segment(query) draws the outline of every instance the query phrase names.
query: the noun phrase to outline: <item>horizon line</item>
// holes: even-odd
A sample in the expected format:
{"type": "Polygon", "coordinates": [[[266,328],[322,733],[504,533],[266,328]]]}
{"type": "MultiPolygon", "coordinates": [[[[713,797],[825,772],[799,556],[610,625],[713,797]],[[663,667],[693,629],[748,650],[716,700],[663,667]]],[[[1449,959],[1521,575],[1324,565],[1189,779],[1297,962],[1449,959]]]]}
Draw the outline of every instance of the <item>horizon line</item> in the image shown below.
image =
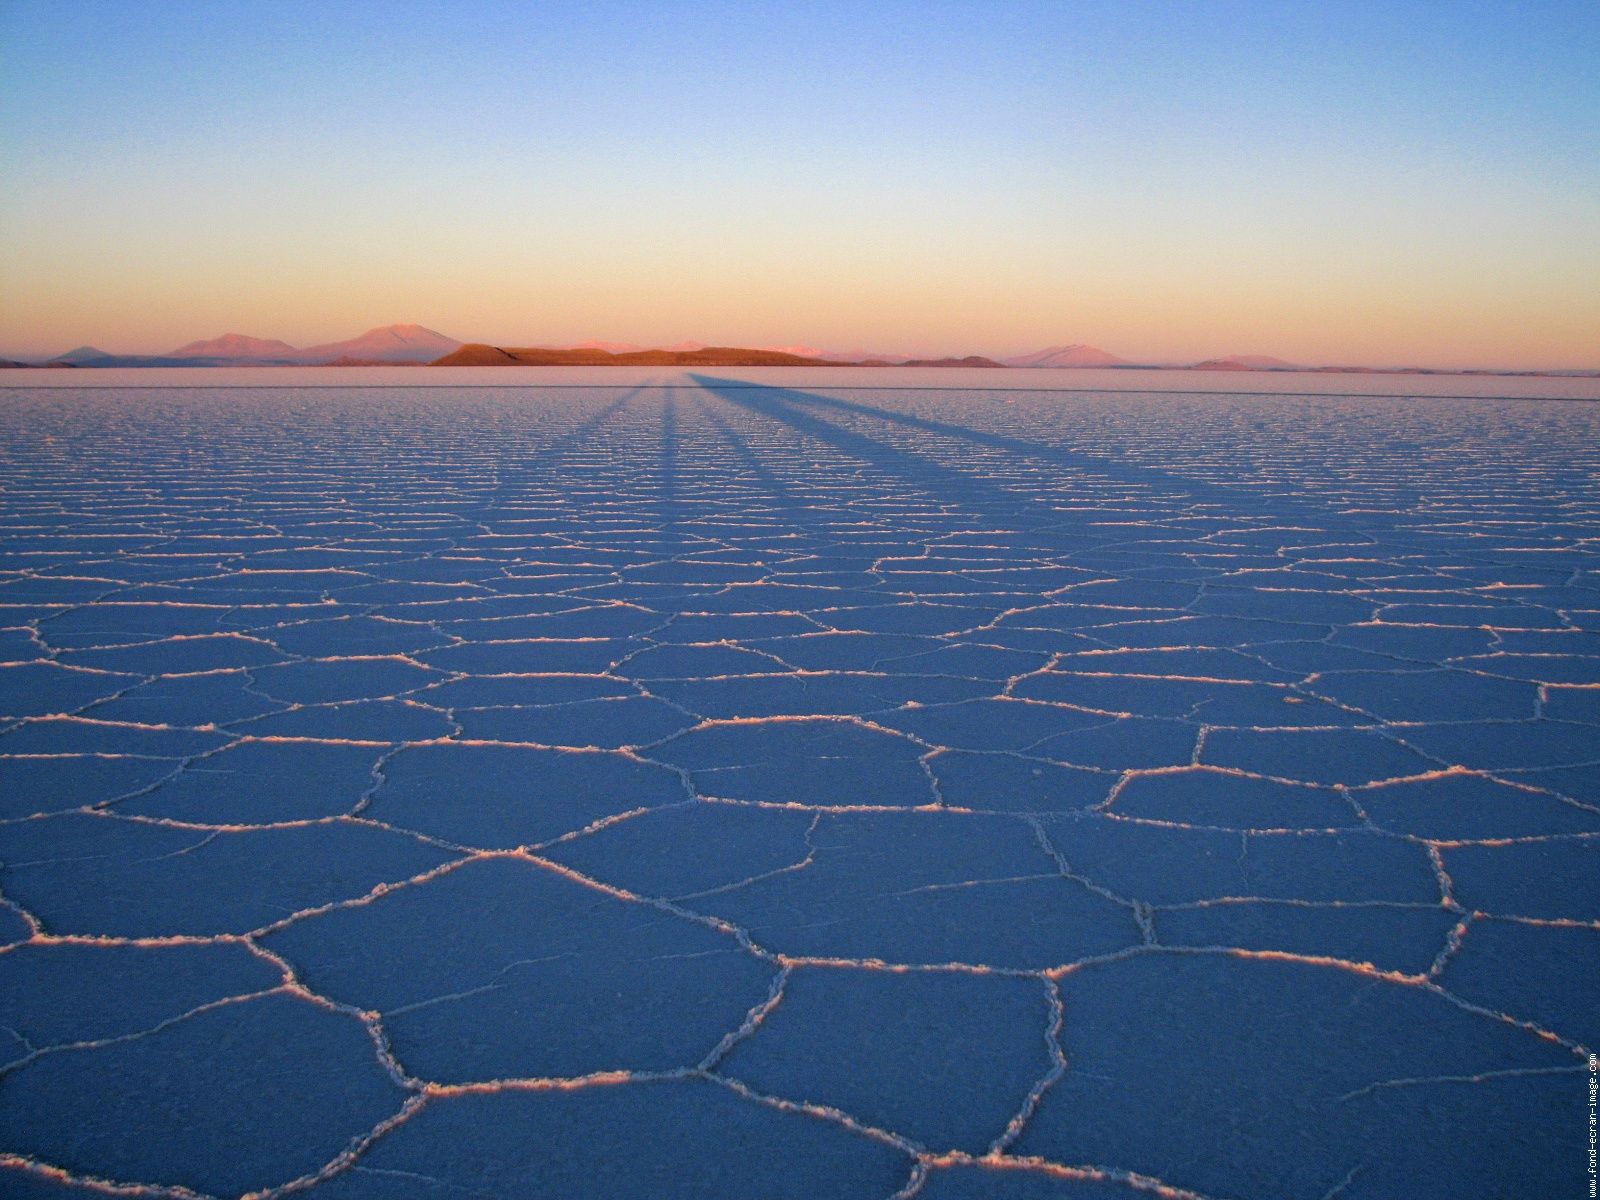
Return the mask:
{"type": "MultiPolygon", "coordinates": [[[[984,369],[1214,370],[1227,373],[1279,373],[1312,372],[1543,375],[1600,375],[1600,365],[1586,367],[1450,365],[1329,359],[1319,362],[1298,362],[1255,351],[1212,354],[1201,358],[1129,359],[1085,342],[1062,342],[1027,352],[967,352],[839,351],[821,349],[797,340],[783,344],[740,345],[733,341],[709,342],[683,338],[666,346],[598,337],[569,342],[462,340],[412,322],[372,326],[353,337],[297,347],[281,339],[231,332],[191,340],[169,351],[108,352],[88,341],[44,358],[37,352],[0,352],[0,369],[159,367],[427,365],[467,347],[483,347],[498,350],[586,351],[609,354],[696,352],[714,350],[788,354],[815,361],[794,365],[905,365],[905,360],[990,359],[996,367],[973,364],[984,369]],[[374,335],[403,331],[438,340],[430,344],[451,343],[434,358],[368,356],[370,361],[341,363],[339,351],[374,335]],[[291,355],[324,349],[334,356],[325,361],[301,361],[264,355],[205,353],[200,347],[235,339],[281,346],[291,355]],[[1113,361],[1040,364],[1017,361],[1052,354],[1100,355],[1113,361]],[[71,363],[69,357],[93,350],[96,356],[71,363]],[[94,367],[99,358],[120,360],[94,367]]],[[[612,365],[519,363],[507,365],[612,365]]]]}

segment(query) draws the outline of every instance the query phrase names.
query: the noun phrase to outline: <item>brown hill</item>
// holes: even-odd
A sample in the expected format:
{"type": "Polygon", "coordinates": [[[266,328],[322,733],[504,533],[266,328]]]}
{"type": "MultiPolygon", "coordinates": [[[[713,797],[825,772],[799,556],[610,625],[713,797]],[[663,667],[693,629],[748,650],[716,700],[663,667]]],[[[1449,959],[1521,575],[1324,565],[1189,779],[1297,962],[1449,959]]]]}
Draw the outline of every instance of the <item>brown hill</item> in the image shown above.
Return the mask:
{"type": "Polygon", "coordinates": [[[434,366],[590,366],[613,365],[653,366],[718,366],[722,367],[826,365],[828,360],[804,357],[783,352],[731,347],[710,347],[694,350],[643,350],[615,353],[592,347],[561,349],[533,348],[503,348],[480,344],[467,344],[433,362],[434,366]]]}
{"type": "MultiPolygon", "coordinates": [[[[843,366],[885,366],[882,361],[850,362],[799,355],[782,351],[732,347],[707,347],[690,350],[655,349],[612,352],[597,347],[547,348],[504,348],[481,344],[467,344],[431,363],[435,366],[656,366],[668,367],[843,366]]],[[[1001,367],[1000,363],[977,356],[916,360],[897,365],[937,367],[1001,367]]]]}

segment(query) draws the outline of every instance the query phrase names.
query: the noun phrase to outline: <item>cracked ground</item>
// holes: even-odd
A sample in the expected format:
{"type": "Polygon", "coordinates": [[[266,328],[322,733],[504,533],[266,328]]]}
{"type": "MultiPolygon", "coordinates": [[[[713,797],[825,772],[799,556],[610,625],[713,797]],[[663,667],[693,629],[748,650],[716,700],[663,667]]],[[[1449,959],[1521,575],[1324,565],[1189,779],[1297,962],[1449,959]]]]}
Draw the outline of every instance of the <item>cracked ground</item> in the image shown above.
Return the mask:
{"type": "Polygon", "coordinates": [[[792,389],[698,376],[649,387],[9,391],[0,415],[0,1187],[5,1196],[309,1197],[315,1200],[665,1196],[1085,1200],[1565,1195],[1580,1171],[1588,1054],[1600,1030],[1600,406],[1558,401],[792,389]]]}

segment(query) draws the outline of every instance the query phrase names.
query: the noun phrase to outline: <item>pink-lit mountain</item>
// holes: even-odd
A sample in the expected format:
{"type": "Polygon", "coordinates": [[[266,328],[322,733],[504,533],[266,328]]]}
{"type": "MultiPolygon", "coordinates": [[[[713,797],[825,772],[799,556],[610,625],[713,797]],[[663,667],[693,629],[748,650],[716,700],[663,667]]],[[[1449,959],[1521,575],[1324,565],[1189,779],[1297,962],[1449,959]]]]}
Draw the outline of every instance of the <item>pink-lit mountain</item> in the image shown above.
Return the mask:
{"type": "Polygon", "coordinates": [[[328,362],[347,360],[382,362],[430,362],[457,349],[462,343],[450,337],[414,324],[398,324],[375,328],[346,341],[318,345],[295,352],[303,362],[328,362]]]}
{"type": "MultiPolygon", "coordinates": [[[[428,363],[459,348],[461,342],[415,324],[399,324],[374,328],[354,338],[299,349],[278,339],[264,339],[236,333],[223,334],[219,337],[192,342],[149,360],[153,363],[207,365],[366,363],[428,363]]],[[[123,356],[102,356],[102,360],[125,361],[123,356]]]]}
{"type": "Polygon", "coordinates": [[[260,360],[282,360],[295,358],[300,352],[287,343],[276,339],[263,339],[236,333],[227,333],[215,338],[191,342],[167,353],[162,357],[181,358],[214,358],[260,360]]]}
{"type": "Polygon", "coordinates": [[[1062,368],[1067,367],[1111,367],[1129,365],[1127,361],[1096,347],[1082,344],[1073,344],[1051,347],[1029,354],[1003,360],[1006,365],[1016,367],[1062,368]]]}

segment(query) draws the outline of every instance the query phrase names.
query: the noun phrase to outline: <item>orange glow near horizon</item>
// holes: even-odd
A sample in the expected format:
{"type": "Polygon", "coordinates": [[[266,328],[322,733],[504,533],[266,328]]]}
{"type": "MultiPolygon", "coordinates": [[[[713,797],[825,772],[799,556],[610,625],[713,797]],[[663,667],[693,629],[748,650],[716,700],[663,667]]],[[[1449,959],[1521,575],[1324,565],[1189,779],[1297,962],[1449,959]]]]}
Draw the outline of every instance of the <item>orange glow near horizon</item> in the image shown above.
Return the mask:
{"type": "Polygon", "coordinates": [[[232,331],[306,346],[351,337],[375,325],[410,321],[460,340],[506,345],[561,345],[596,339],[659,347],[692,340],[714,345],[814,347],[832,352],[1015,355],[1061,344],[1088,343],[1135,362],[1188,362],[1240,353],[1269,354],[1297,363],[1562,369],[1600,367],[1595,316],[1569,299],[1577,282],[1560,289],[1453,290],[1448,298],[1374,278],[1335,289],[1322,282],[1300,286],[1264,278],[1204,279],[1198,269],[1185,281],[1159,284],[1145,272],[1106,273],[1062,289],[1043,279],[977,289],[906,267],[836,274],[829,264],[749,279],[705,277],[693,264],[576,264],[557,275],[548,261],[523,273],[508,263],[485,271],[436,272],[369,285],[353,274],[333,276],[290,268],[277,287],[227,295],[192,278],[98,278],[88,291],[80,274],[41,264],[25,311],[0,302],[1,354],[48,357],[85,343],[116,354],[159,354],[194,340],[232,331]]]}
{"type": "Polygon", "coordinates": [[[1134,362],[1183,363],[1237,354],[1265,354],[1306,365],[1600,369],[1600,157],[1593,153],[1600,9],[1556,6],[1531,23],[1508,11],[1393,10],[1365,3],[1276,14],[1160,5],[952,10],[921,26],[909,10],[725,11],[644,27],[602,7],[523,17],[468,2],[454,21],[392,25],[374,5],[232,14],[13,8],[0,17],[0,357],[46,358],[86,343],[116,354],[156,354],[228,331],[310,346],[390,323],[416,323],[461,340],[530,346],[591,341],[814,347],[825,351],[1008,356],[1082,342],[1134,362]]]}

